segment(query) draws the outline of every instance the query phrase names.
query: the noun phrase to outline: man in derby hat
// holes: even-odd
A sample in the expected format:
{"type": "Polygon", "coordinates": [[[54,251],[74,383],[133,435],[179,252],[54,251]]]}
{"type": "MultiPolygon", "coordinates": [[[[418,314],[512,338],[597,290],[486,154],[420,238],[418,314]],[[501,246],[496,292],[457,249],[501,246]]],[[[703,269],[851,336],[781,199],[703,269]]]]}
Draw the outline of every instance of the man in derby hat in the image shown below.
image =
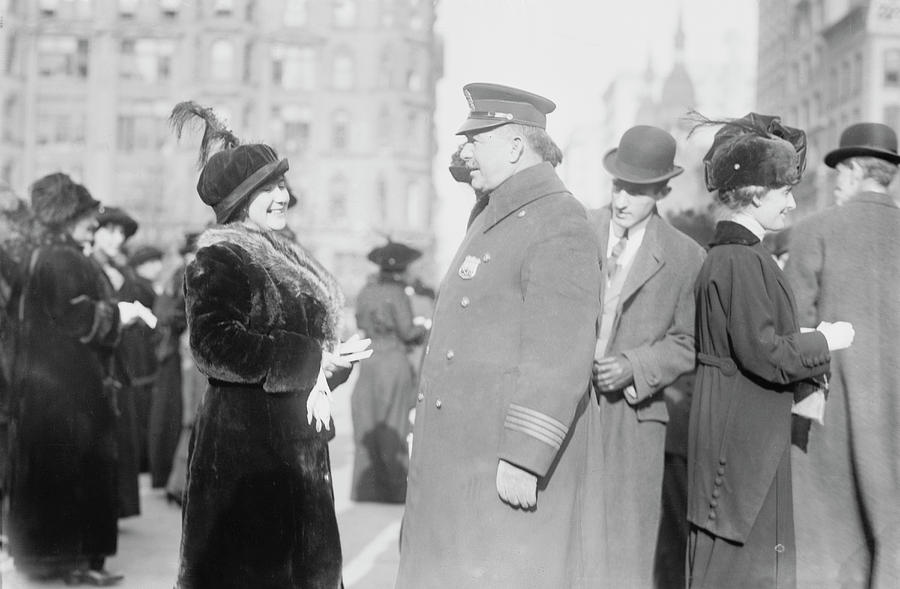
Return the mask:
{"type": "Polygon", "coordinates": [[[703,250],[693,240],[672,227],[658,214],[656,202],[670,193],[669,181],[684,171],[674,163],[676,141],[669,133],[656,127],[640,125],[625,131],[618,145],[606,154],[602,164],[613,177],[610,206],[588,213],[599,244],[600,264],[602,268],[601,309],[593,365],[593,393],[586,416],[589,442],[587,518],[583,520],[590,531],[588,536],[596,542],[589,582],[612,587],[648,587],[653,586],[654,555],[659,524],[668,410],[665,400],[682,398],[686,395],[672,386],[678,377],[694,369],[694,314],[693,285],[704,258],[703,250]]]}
{"type": "Polygon", "coordinates": [[[801,221],[792,228],[789,257],[785,270],[794,290],[801,327],[815,327],[822,321],[846,320],[852,323],[857,334],[853,346],[833,357],[824,424],[809,423],[807,450],[793,449],[793,463],[798,587],[860,586],[894,587],[900,578],[900,510],[896,496],[900,485],[900,364],[897,360],[897,337],[900,332],[900,209],[887,188],[896,175],[900,158],[895,130],[883,124],[866,122],[852,125],[841,134],[839,147],[825,155],[825,164],[837,170],[835,193],[839,207],[830,207],[801,221]]]}
{"type": "Polygon", "coordinates": [[[460,155],[471,173],[471,187],[488,195],[487,205],[473,220],[443,282],[419,384],[397,588],[581,587],[584,564],[581,534],[581,496],[586,440],[577,422],[588,394],[600,284],[596,244],[583,208],[557,177],[551,161],[558,149],[546,132],[546,115],[555,109],[554,102],[535,94],[506,86],[478,83],[464,87],[470,114],[458,132],[467,139],[460,155]]]}

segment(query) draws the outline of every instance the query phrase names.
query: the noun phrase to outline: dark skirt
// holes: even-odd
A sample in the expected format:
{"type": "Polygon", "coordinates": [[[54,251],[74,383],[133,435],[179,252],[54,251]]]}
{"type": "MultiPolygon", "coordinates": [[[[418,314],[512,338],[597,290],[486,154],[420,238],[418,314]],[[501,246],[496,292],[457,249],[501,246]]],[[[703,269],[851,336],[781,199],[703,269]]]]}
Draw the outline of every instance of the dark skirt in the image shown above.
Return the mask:
{"type": "Polygon", "coordinates": [[[360,375],[352,396],[351,405],[355,446],[353,480],[351,498],[356,501],[403,503],[406,495],[408,464],[406,437],[410,429],[408,415],[411,408],[415,406],[415,377],[404,347],[397,346],[386,349],[377,349],[373,357],[360,365],[360,375]]]}
{"type": "Polygon", "coordinates": [[[689,589],[794,589],[796,585],[796,562],[791,479],[790,446],[788,446],[779,464],[775,477],[755,522],[744,544],[739,544],[714,536],[699,528],[692,526],[688,549],[689,589]]]}
{"type": "Polygon", "coordinates": [[[117,421],[118,479],[118,518],[124,518],[140,515],[139,475],[140,467],[140,447],[135,396],[136,390],[132,387],[127,386],[120,389],[117,398],[117,402],[119,414],[117,421]]]}
{"type": "Polygon", "coordinates": [[[152,488],[164,488],[170,475],[182,426],[183,403],[182,398],[182,377],[181,356],[174,353],[161,362],[156,381],[153,386],[148,437],[148,448],[152,488]]]}
{"type": "Polygon", "coordinates": [[[276,588],[336,589],[341,586],[341,549],[334,506],[327,441],[306,424],[305,395],[273,395],[255,387],[210,386],[199,409],[189,451],[188,476],[184,505],[181,562],[178,587],[183,589],[276,588]]]}

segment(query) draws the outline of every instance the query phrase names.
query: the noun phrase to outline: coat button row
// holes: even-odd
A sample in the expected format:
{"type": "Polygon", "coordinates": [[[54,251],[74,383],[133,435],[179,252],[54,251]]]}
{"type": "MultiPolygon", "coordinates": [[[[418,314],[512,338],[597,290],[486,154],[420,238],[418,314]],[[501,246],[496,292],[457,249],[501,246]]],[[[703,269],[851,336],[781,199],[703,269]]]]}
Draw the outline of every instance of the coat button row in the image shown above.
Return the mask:
{"type": "Polygon", "coordinates": [[[470,305],[470,301],[469,297],[465,296],[460,300],[460,303],[461,307],[466,308],[470,305]]]}

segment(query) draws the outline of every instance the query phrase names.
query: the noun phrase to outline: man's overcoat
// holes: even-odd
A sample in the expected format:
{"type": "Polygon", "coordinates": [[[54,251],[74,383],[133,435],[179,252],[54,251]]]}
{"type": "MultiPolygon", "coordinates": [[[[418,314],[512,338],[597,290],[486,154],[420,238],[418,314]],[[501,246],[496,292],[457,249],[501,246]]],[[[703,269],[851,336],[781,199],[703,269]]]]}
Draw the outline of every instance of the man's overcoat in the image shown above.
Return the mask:
{"type": "Polygon", "coordinates": [[[442,283],[420,383],[397,587],[402,589],[453,588],[526,588],[571,587],[582,573],[581,532],[582,479],[586,445],[579,419],[587,400],[599,304],[599,271],[597,247],[583,208],[570,194],[547,162],[515,174],[492,192],[489,206],[473,222],[442,283]],[[511,508],[500,500],[496,488],[496,471],[500,458],[538,475],[537,509],[530,511],[511,508]]]}
{"type": "Polygon", "coordinates": [[[900,209],[890,195],[863,192],[842,206],[828,209],[805,220],[793,228],[786,273],[795,291],[801,326],[814,327],[821,321],[851,321],[856,337],[851,348],[834,353],[824,426],[813,423],[808,433],[808,455],[798,447],[793,448],[799,586],[820,587],[846,586],[879,588],[900,586],[900,413],[900,234],[900,209]]]}
{"type": "MultiPolygon", "coordinates": [[[[627,396],[622,390],[593,395],[587,415],[589,446],[587,466],[588,501],[585,521],[594,531],[586,537],[599,541],[588,577],[596,587],[652,586],[653,561],[660,515],[666,428],[668,414],[664,396],[668,387],[682,374],[693,370],[695,361],[694,336],[694,283],[703,261],[704,252],[698,244],[653,213],[648,221],[642,242],[625,280],[606,351],[597,350],[598,357],[622,354],[629,360],[634,371],[635,397],[627,396]]],[[[609,237],[610,210],[606,208],[589,213],[603,253],[609,237]]]]}

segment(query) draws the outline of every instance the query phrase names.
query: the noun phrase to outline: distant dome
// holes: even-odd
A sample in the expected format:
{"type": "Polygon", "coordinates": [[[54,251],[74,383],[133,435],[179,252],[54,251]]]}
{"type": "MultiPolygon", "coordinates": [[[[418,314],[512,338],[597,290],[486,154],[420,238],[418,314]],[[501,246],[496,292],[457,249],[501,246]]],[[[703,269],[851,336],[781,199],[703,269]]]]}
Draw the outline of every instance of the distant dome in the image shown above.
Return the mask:
{"type": "Polygon", "coordinates": [[[664,108],[671,108],[688,109],[695,107],[695,97],[694,86],[688,73],[683,63],[677,62],[663,84],[660,106],[664,108]]]}

